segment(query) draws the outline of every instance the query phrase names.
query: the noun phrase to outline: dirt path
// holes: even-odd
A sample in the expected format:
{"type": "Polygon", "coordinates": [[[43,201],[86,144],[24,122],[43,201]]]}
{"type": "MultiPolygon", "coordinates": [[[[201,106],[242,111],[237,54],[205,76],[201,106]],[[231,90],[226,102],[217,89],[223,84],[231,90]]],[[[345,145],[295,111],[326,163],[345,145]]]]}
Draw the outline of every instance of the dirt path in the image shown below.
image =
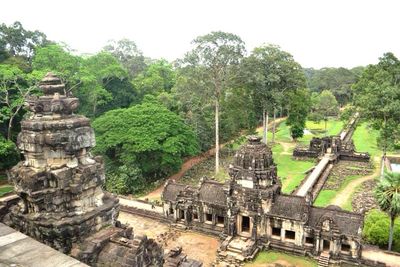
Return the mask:
{"type": "Polygon", "coordinates": [[[400,267],[400,256],[393,254],[386,253],[386,251],[373,248],[365,247],[364,247],[362,251],[362,258],[368,259],[368,260],[384,262],[388,267],[400,267]]]}
{"type": "Polygon", "coordinates": [[[336,205],[340,207],[341,207],[347,202],[350,197],[352,197],[352,194],[356,189],[359,185],[366,181],[371,180],[378,176],[380,171],[379,162],[379,157],[375,157],[374,159],[375,163],[375,169],[373,173],[369,175],[361,177],[358,179],[351,181],[343,190],[339,192],[331,202],[330,204],[332,205],[336,205]]]}
{"type": "MultiPolygon", "coordinates": [[[[168,180],[173,180],[177,181],[184,176],[185,173],[194,166],[198,164],[215,155],[215,148],[213,148],[209,150],[200,155],[187,159],[183,164],[179,172],[166,179],[168,180]]],[[[162,185],[153,191],[142,197],[139,198],[141,199],[151,199],[149,200],[159,199],[161,195],[164,185],[162,185]]],[[[278,126],[280,122],[281,122],[287,118],[286,117],[280,118],[279,118],[275,120],[275,122],[278,126]]],[[[222,148],[226,145],[230,143],[231,142],[227,142],[225,143],[220,145],[220,148],[222,148]]],[[[273,124],[273,122],[268,123],[268,128],[272,128],[273,124]]],[[[263,127],[259,127],[258,129],[259,129],[263,127]]]]}

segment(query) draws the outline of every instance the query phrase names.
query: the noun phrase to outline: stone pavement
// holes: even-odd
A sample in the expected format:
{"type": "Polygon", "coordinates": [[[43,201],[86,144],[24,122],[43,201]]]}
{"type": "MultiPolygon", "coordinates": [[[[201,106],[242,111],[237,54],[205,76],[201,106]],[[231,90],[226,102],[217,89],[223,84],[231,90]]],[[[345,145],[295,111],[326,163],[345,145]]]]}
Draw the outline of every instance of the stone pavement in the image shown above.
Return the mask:
{"type": "Polygon", "coordinates": [[[393,254],[387,253],[386,251],[371,247],[365,246],[364,245],[362,252],[362,258],[365,259],[372,261],[377,261],[385,263],[387,267],[400,267],[400,256],[393,254]]]}
{"type": "Polygon", "coordinates": [[[131,207],[134,207],[142,210],[146,210],[156,212],[162,214],[163,214],[163,210],[162,206],[153,206],[149,203],[147,203],[140,201],[134,200],[130,200],[125,198],[119,197],[119,201],[120,205],[131,207]]]}
{"type": "Polygon", "coordinates": [[[88,265],[82,263],[77,260],[49,247],[5,225],[0,222],[0,267],[78,267],[88,267],[88,265]]]}

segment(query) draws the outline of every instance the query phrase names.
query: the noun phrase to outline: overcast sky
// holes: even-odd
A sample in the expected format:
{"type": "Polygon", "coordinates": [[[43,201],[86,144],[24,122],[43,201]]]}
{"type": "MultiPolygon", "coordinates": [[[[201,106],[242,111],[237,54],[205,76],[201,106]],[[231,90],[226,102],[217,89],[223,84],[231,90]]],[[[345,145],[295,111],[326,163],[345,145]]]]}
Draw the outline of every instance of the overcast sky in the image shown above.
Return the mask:
{"type": "Polygon", "coordinates": [[[80,53],[96,53],[111,39],[127,38],[133,40],[147,57],[173,60],[180,57],[191,48],[190,43],[196,36],[219,30],[237,34],[245,41],[248,51],[264,43],[276,44],[292,54],[303,67],[353,67],[377,62],[378,58],[385,52],[390,51],[400,58],[400,1],[379,0],[375,1],[363,0],[289,0],[263,1],[249,0],[245,1],[227,0],[145,0],[141,1],[127,0],[79,0],[1,0],[0,22],[8,24],[18,20],[26,29],[43,31],[50,40],[66,43],[80,53]]]}

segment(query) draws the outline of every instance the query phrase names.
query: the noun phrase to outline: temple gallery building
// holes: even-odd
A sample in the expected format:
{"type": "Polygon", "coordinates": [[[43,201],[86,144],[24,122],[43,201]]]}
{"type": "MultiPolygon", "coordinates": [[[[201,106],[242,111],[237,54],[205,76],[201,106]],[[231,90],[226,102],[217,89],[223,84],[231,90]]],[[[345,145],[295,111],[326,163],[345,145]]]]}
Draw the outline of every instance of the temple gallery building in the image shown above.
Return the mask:
{"type": "Polygon", "coordinates": [[[281,193],[281,184],[277,174],[277,168],[273,161],[271,150],[256,137],[249,137],[249,141],[235,155],[233,164],[229,168],[230,179],[223,184],[206,178],[202,179],[198,187],[179,184],[173,181],[167,182],[162,195],[164,206],[164,215],[172,222],[187,228],[220,236],[224,240],[220,248],[220,255],[230,251],[235,251],[245,259],[254,256],[260,248],[264,247],[277,249],[315,257],[322,253],[329,256],[331,261],[359,262],[361,254],[361,237],[363,222],[363,215],[342,210],[336,206],[330,206],[326,208],[314,207],[307,197],[294,196],[281,193]]]}

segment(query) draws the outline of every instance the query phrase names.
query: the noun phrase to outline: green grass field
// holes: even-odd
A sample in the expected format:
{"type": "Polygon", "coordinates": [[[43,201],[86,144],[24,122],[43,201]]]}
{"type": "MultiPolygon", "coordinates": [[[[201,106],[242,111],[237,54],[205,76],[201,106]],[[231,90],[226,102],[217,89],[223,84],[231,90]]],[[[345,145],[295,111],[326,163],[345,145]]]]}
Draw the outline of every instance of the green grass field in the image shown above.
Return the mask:
{"type": "Polygon", "coordinates": [[[305,177],[306,176],[305,172],[313,166],[316,163],[312,161],[306,161],[294,160],[291,155],[292,150],[288,150],[290,154],[284,153],[281,144],[277,144],[272,148],[274,161],[277,165],[278,171],[278,175],[281,179],[282,185],[282,192],[289,193],[296,188],[305,177]]]}
{"type": "Polygon", "coordinates": [[[369,152],[373,158],[375,156],[380,156],[382,153],[380,149],[378,148],[377,143],[377,139],[379,135],[378,131],[371,128],[367,123],[363,123],[363,124],[358,125],[353,135],[353,140],[357,151],[362,152],[369,152]]]}
{"type": "MultiPolygon", "coordinates": [[[[300,137],[297,141],[303,144],[308,144],[312,137],[320,137],[324,136],[324,121],[317,123],[310,121],[306,121],[306,129],[312,133],[310,134],[305,134],[301,139],[300,137]]],[[[293,141],[290,135],[290,131],[289,127],[286,123],[286,121],[283,121],[276,130],[275,139],[278,142],[293,142],[293,141]]],[[[335,119],[330,119],[327,123],[327,135],[338,135],[343,127],[343,122],[335,119]]],[[[268,133],[268,140],[272,140],[272,133],[270,130],[268,133]]],[[[259,129],[258,134],[262,137],[262,129],[259,129]]]]}
{"type": "MultiPolygon", "coordinates": [[[[359,178],[363,176],[357,175],[349,175],[351,176],[347,176],[343,182],[337,190],[321,190],[317,198],[314,203],[315,206],[320,207],[325,207],[329,205],[332,201],[336,195],[336,194],[342,190],[347,187],[347,186],[350,182],[359,178]]],[[[348,203],[346,203],[348,209],[348,203]]],[[[351,208],[351,202],[350,204],[350,210],[351,208]]]]}
{"type": "Polygon", "coordinates": [[[292,265],[298,267],[317,267],[317,262],[314,260],[306,257],[291,255],[284,253],[273,251],[263,251],[258,254],[254,261],[250,262],[245,265],[247,267],[259,267],[274,263],[280,264],[279,266],[286,266],[286,264],[292,265]],[[285,265],[281,265],[284,263],[286,263],[285,265]]]}

